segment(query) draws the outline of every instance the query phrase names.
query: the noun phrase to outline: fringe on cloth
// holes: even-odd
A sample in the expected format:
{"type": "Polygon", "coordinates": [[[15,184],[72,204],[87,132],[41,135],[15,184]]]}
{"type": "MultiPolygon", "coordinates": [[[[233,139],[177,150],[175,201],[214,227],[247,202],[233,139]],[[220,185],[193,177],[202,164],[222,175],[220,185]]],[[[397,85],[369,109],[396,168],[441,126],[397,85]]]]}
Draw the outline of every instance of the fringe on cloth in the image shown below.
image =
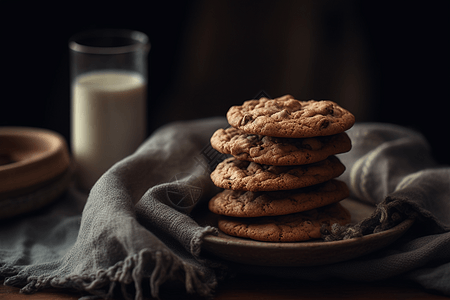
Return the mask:
{"type": "Polygon", "coordinates": [[[356,224],[340,225],[336,223],[332,225],[329,229],[324,226],[321,229],[322,238],[326,241],[335,241],[356,238],[375,233],[385,231],[394,227],[407,219],[413,219],[418,217],[418,213],[411,204],[403,200],[394,200],[388,197],[387,197],[385,202],[378,205],[372,215],[356,224]]]}
{"type": "MultiPolygon", "coordinates": [[[[11,286],[22,286],[26,284],[19,292],[26,294],[32,294],[42,289],[51,287],[58,288],[66,288],[89,292],[92,296],[83,297],[83,299],[110,298],[114,297],[114,291],[118,285],[124,298],[127,299],[142,300],[144,296],[143,288],[142,284],[147,270],[153,265],[153,271],[148,279],[151,291],[151,296],[155,298],[159,298],[159,289],[162,284],[169,280],[176,280],[184,282],[187,293],[196,293],[201,296],[206,297],[210,296],[217,285],[216,281],[209,282],[204,279],[205,275],[200,269],[193,265],[182,260],[168,251],[164,250],[154,252],[148,249],[143,249],[137,254],[128,257],[124,260],[117,263],[106,270],[99,270],[95,274],[75,275],[69,275],[62,278],[55,276],[30,276],[26,278],[19,273],[15,276],[6,278],[3,284],[11,286]],[[126,288],[133,283],[135,291],[134,295],[130,295],[126,288]]],[[[8,268],[4,266],[1,268],[8,268]]]]}

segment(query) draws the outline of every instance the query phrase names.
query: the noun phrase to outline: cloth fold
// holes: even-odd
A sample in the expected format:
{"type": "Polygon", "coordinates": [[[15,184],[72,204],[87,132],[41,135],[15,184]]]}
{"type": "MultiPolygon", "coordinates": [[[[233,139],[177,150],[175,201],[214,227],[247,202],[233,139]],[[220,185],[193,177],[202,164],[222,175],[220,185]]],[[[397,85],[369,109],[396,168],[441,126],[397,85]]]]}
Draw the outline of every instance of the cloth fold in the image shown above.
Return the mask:
{"type": "Polygon", "coordinates": [[[332,277],[354,280],[378,280],[399,276],[440,292],[449,295],[450,267],[450,168],[438,165],[433,161],[426,139],[416,132],[402,127],[384,124],[357,124],[348,131],[353,143],[353,149],[348,153],[338,156],[348,168],[341,177],[349,186],[353,197],[377,207],[373,215],[353,227],[335,227],[324,235],[324,239],[333,240],[354,237],[388,229],[406,218],[416,218],[415,224],[404,236],[392,245],[373,254],[346,262],[311,268],[272,268],[233,264],[201,256],[201,245],[203,236],[217,233],[216,228],[199,226],[190,216],[192,209],[208,200],[218,191],[209,178],[210,169],[223,157],[210,147],[209,139],[216,129],[228,126],[225,117],[171,123],[159,129],[132,155],[117,163],[100,178],[86,198],[73,187],[57,202],[33,215],[0,222],[0,274],[5,284],[21,287],[23,292],[30,293],[49,287],[78,289],[90,295],[108,298],[118,294],[128,299],[142,299],[147,286],[152,296],[157,297],[162,284],[183,285],[187,292],[211,297],[220,276],[225,272],[241,272],[265,274],[275,276],[322,280],[332,277]]]}
{"type": "Polygon", "coordinates": [[[424,136],[410,129],[390,124],[366,123],[355,126],[349,133],[353,146],[352,151],[339,156],[341,160],[348,168],[340,178],[349,184],[352,198],[377,206],[376,210],[373,215],[359,224],[345,228],[335,225],[325,238],[329,241],[355,237],[389,229],[408,218],[419,218],[421,226],[429,226],[429,233],[441,233],[450,230],[450,168],[437,165],[433,159],[427,142],[424,136]]]}

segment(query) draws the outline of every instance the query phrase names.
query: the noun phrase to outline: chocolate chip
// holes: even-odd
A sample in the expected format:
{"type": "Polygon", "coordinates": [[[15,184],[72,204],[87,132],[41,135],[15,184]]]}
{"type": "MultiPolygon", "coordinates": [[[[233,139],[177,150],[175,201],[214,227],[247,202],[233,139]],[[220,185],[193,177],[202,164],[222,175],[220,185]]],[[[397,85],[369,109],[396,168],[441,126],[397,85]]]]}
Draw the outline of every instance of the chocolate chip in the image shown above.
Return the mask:
{"type": "Polygon", "coordinates": [[[324,129],[328,127],[330,123],[328,120],[323,120],[320,125],[320,129],[324,129]]]}
{"type": "Polygon", "coordinates": [[[329,115],[333,115],[334,114],[334,110],[332,105],[328,106],[327,106],[326,110],[329,115]]]}
{"type": "Polygon", "coordinates": [[[243,116],[240,122],[240,125],[243,126],[248,123],[248,122],[252,120],[252,117],[251,116],[246,114],[246,115],[243,116]]]}

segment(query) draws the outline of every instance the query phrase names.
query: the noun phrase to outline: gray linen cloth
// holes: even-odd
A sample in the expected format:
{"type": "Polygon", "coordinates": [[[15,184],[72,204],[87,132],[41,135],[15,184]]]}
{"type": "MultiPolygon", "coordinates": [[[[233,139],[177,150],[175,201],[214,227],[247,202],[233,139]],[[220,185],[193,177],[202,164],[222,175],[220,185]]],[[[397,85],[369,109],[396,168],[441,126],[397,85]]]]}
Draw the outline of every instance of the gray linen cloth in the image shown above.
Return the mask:
{"type": "Polygon", "coordinates": [[[233,272],[244,272],[302,279],[322,280],[333,277],[352,280],[370,281],[396,277],[412,280],[428,288],[450,296],[450,168],[436,165],[433,161],[425,138],[416,132],[398,126],[383,124],[357,124],[348,131],[353,143],[351,152],[339,156],[347,168],[341,178],[347,182],[354,198],[378,206],[373,216],[352,227],[335,227],[323,235],[326,240],[350,238],[388,229],[406,218],[416,218],[414,225],[406,235],[394,244],[373,254],[345,262],[317,267],[288,268],[262,267],[232,264],[204,258],[200,251],[203,236],[216,233],[216,228],[199,226],[189,215],[194,207],[203,203],[218,191],[209,178],[209,170],[224,157],[210,148],[209,138],[216,129],[229,126],[223,117],[168,124],[159,129],[132,155],[117,163],[100,178],[91,191],[87,199],[73,187],[55,203],[33,215],[0,222],[0,275],[6,285],[22,287],[22,292],[31,293],[47,287],[78,289],[87,293],[86,298],[122,296],[131,299],[142,299],[148,289],[155,298],[163,286],[184,286],[187,292],[207,296],[212,295],[220,276],[233,272]]]}

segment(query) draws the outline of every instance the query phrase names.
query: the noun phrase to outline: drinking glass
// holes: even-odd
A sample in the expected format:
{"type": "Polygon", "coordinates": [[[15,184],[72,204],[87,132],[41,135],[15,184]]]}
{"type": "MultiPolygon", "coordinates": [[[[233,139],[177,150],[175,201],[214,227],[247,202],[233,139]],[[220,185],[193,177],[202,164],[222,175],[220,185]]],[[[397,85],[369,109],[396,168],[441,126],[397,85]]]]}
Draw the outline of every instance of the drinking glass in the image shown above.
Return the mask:
{"type": "Polygon", "coordinates": [[[146,137],[147,119],[147,58],[150,46],[147,36],[143,32],[121,29],[103,29],[83,32],[76,34],[69,40],[71,93],[71,147],[72,155],[76,165],[76,179],[78,187],[83,190],[89,191],[96,181],[115,163],[134,152],[146,137]]]}

